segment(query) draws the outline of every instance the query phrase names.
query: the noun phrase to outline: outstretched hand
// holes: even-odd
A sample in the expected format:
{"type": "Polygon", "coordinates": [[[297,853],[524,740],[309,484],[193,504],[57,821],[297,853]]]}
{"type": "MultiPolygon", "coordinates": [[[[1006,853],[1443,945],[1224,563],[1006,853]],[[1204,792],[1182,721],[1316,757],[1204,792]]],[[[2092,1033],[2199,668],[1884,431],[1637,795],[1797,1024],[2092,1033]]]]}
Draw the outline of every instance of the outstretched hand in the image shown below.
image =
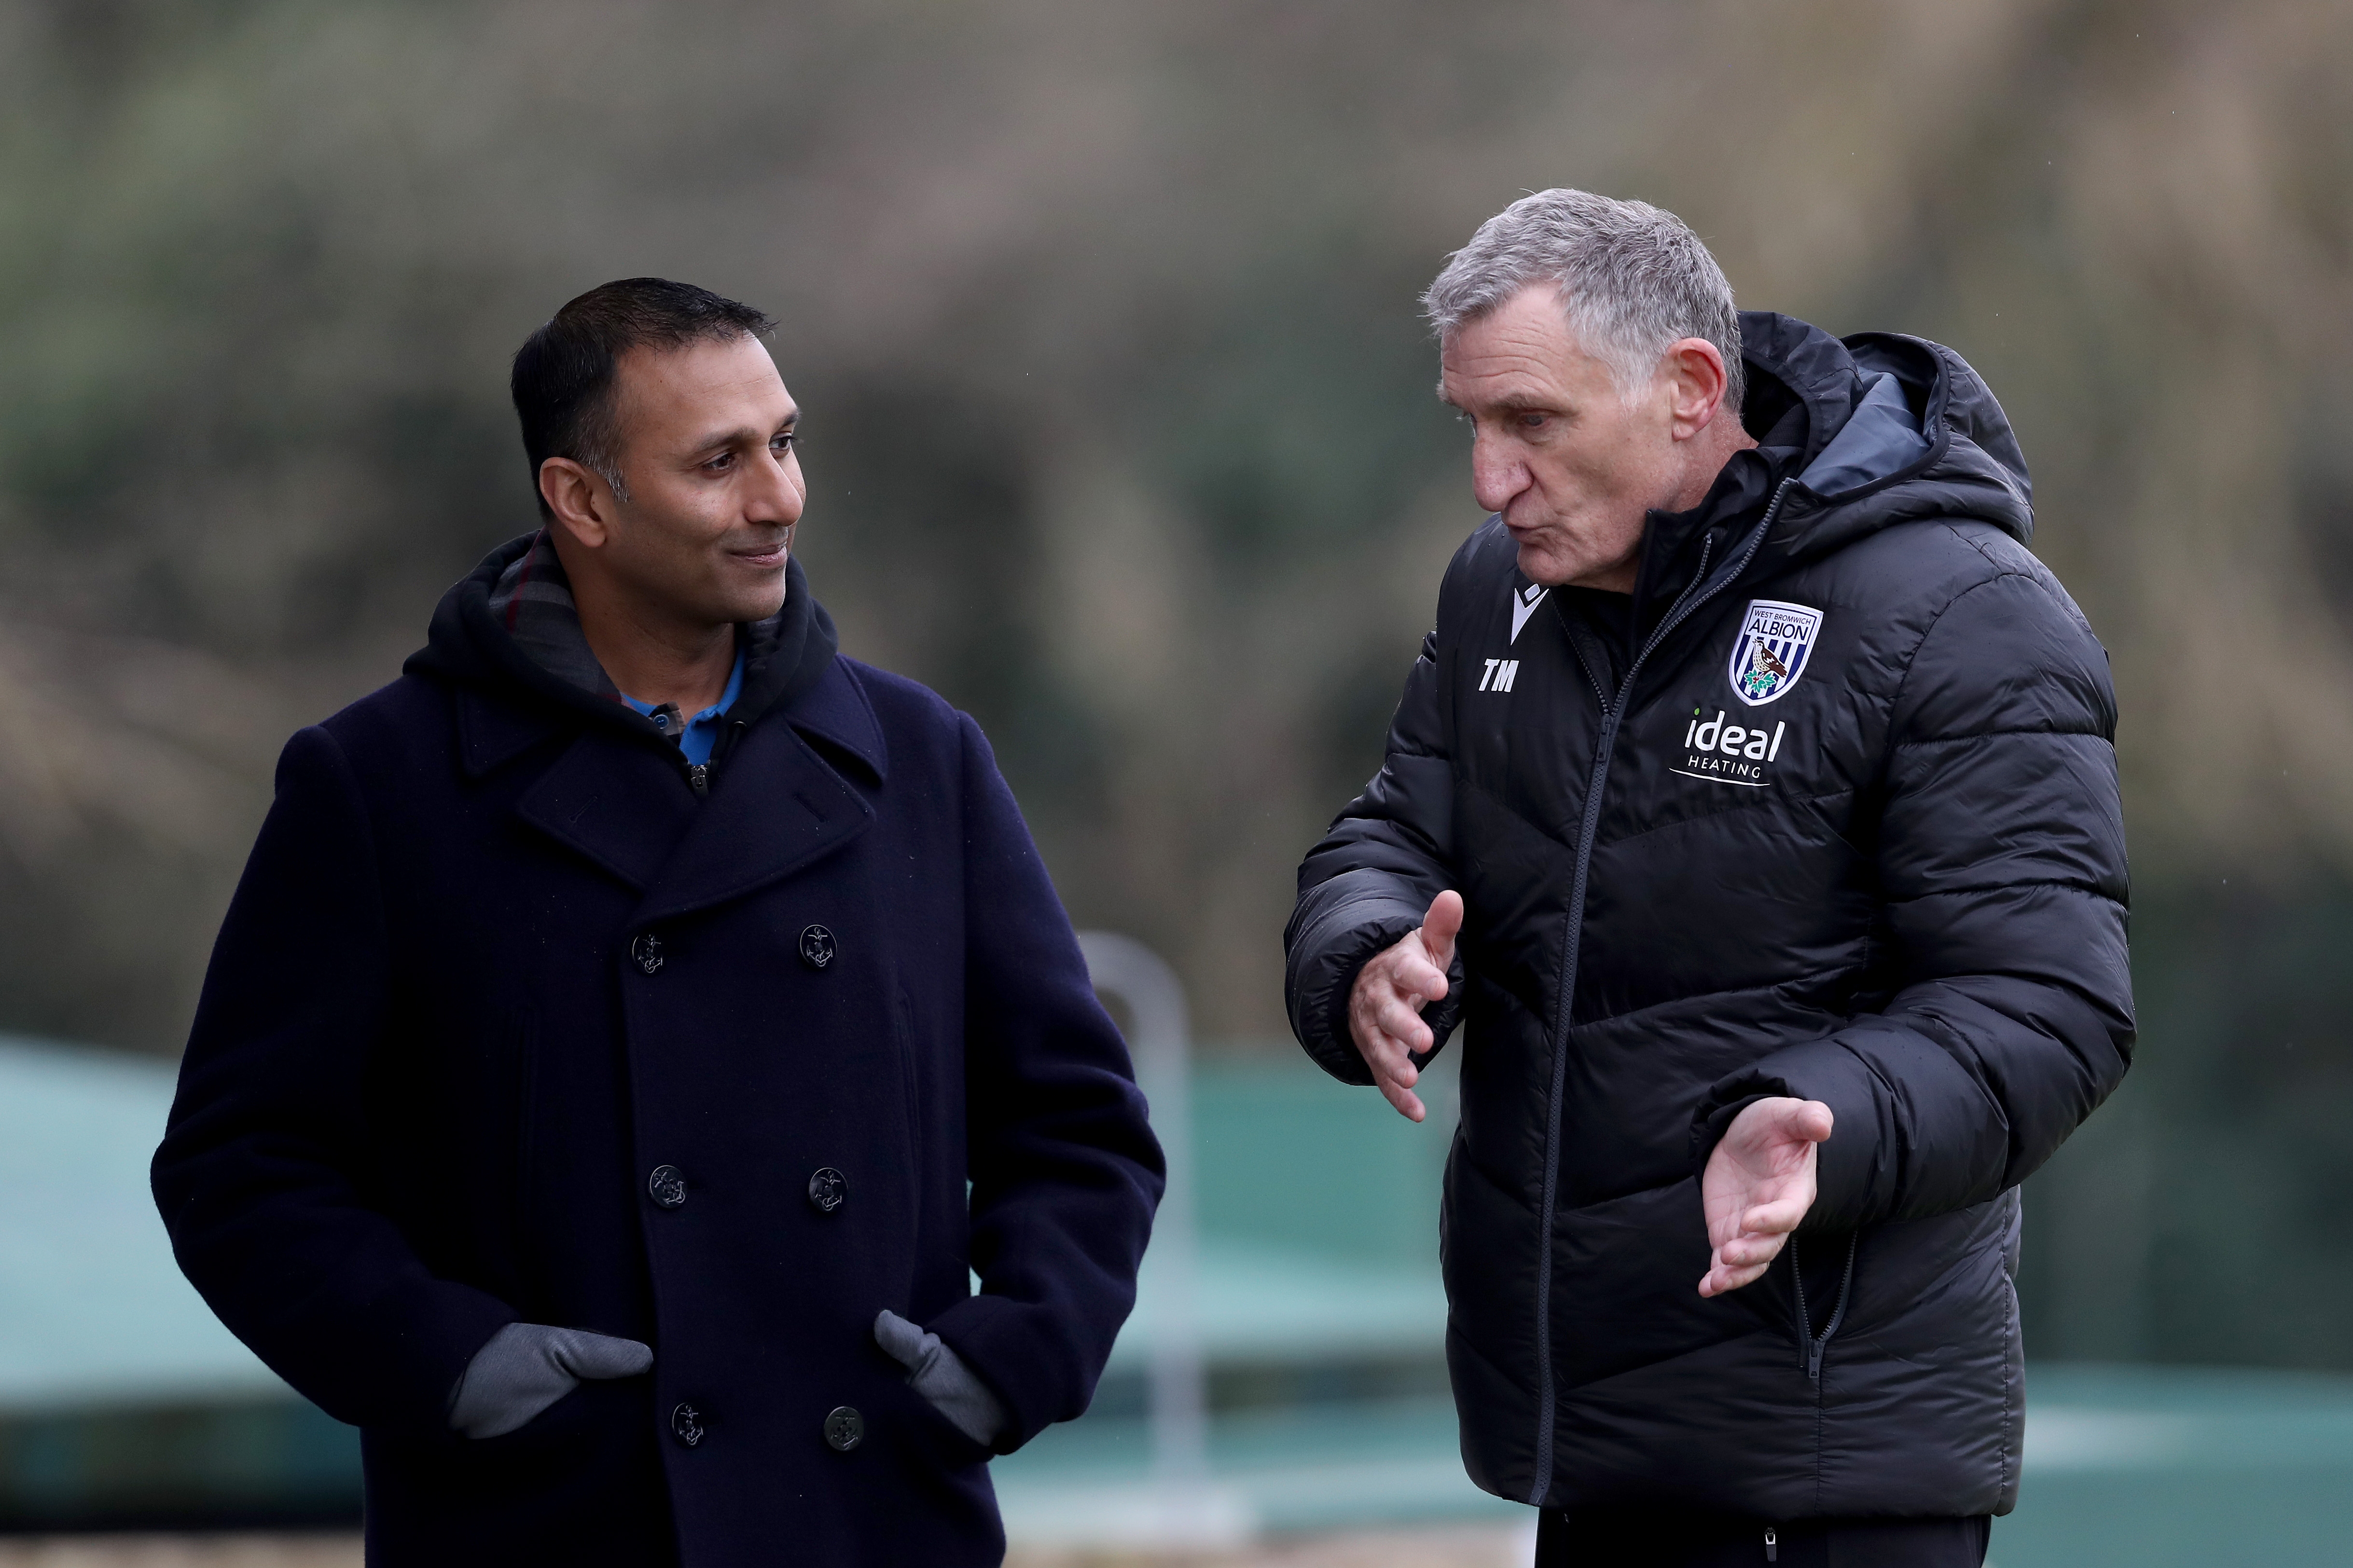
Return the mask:
{"type": "Polygon", "coordinates": [[[1434,1034],[1419,1015],[1424,1006],[1444,998],[1449,990],[1448,973],[1465,911],[1461,894],[1450,889],[1439,892],[1427,911],[1423,924],[1366,963],[1352,986],[1347,1008],[1351,1035],[1386,1099],[1407,1119],[1419,1123],[1428,1112],[1413,1089],[1419,1075],[1409,1054],[1428,1051],[1436,1044],[1434,1034]]]}
{"type": "Polygon", "coordinates": [[[1764,1274],[1815,1200],[1818,1146],[1831,1137],[1834,1120],[1829,1106],[1818,1101],[1775,1096],[1752,1102],[1735,1118],[1705,1165],[1701,1190],[1713,1254],[1709,1270],[1698,1284],[1699,1294],[1709,1298],[1747,1285],[1764,1274]]]}

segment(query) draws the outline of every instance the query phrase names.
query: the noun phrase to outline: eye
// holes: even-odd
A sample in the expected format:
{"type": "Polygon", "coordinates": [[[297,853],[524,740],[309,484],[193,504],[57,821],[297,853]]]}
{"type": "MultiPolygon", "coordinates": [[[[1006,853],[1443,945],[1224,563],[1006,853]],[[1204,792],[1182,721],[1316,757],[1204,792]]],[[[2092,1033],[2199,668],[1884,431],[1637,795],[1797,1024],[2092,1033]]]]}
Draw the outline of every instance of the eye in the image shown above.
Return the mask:
{"type": "Polygon", "coordinates": [[[732,451],[722,453],[702,465],[705,471],[715,472],[724,472],[735,463],[735,454],[732,451]]]}
{"type": "Polygon", "coordinates": [[[786,430],[778,433],[771,438],[770,447],[772,452],[781,455],[791,450],[797,444],[799,433],[796,430],[786,430]]]}

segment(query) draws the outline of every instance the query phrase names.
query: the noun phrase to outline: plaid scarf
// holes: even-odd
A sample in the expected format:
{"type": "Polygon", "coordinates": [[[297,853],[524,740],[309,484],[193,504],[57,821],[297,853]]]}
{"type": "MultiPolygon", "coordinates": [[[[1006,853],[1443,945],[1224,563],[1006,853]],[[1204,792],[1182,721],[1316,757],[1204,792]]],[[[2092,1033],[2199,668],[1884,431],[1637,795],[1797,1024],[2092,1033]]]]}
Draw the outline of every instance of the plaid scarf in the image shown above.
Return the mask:
{"type": "Polygon", "coordinates": [[[547,531],[543,527],[533,540],[531,548],[505,569],[490,596],[490,608],[496,621],[536,664],[572,684],[617,702],[622,698],[587,644],[568,580],[547,531]]]}

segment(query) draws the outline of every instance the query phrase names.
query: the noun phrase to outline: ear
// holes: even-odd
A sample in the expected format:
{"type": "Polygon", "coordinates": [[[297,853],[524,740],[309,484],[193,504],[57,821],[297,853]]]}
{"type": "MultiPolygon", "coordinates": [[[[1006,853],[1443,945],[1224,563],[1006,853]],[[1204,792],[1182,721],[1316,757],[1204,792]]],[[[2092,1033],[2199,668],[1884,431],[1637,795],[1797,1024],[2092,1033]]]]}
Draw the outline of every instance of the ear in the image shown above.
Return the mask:
{"type": "Polygon", "coordinates": [[[586,548],[600,548],[608,537],[616,503],[609,484],[601,474],[571,458],[553,456],[543,462],[538,475],[540,493],[559,525],[586,548]]]}
{"type": "Polygon", "coordinates": [[[1684,338],[1670,345],[1663,357],[1660,373],[1670,387],[1672,430],[1675,440],[1691,439],[1709,426],[1723,403],[1727,384],[1727,374],[1721,351],[1713,343],[1700,338],[1684,338]]]}

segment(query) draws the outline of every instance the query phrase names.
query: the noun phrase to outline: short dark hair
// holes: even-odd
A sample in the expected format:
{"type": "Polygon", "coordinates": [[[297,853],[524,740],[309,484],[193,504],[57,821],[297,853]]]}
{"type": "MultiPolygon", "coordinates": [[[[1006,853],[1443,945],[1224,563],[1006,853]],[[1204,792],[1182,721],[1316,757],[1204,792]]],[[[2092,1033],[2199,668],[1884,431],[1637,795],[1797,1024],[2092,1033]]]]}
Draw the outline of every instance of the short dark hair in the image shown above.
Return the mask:
{"type": "Polygon", "coordinates": [[[616,367],[622,355],[637,348],[681,348],[698,342],[765,335],[776,323],[761,310],[701,288],[659,278],[638,278],[607,282],[570,300],[524,342],[513,359],[511,387],[541,515],[551,515],[538,487],[539,468],[551,456],[571,458],[604,476],[623,495],[612,395],[616,367]]]}

